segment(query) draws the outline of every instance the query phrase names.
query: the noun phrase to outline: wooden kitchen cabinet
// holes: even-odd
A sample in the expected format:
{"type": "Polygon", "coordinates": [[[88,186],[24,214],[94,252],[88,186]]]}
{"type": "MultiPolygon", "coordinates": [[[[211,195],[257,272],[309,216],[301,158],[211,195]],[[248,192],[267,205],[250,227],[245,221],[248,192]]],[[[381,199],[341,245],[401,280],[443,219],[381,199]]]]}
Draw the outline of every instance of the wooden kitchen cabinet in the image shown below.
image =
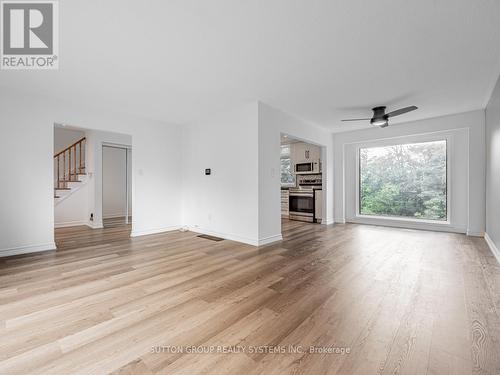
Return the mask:
{"type": "Polygon", "coordinates": [[[311,162],[320,160],[321,156],[321,148],[318,146],[305,143],[298,143],[292,144],[291,155],[292,161],[294,164],[311,162]]]}
{"type": "Polygon", "coordinates": [[[314,218],[317,223],[322,223],[323,213],[323,197],[322,190],[315,190],[314,194],[315,204],[315,209],[314,218]]]}
{"type": "Polygon", "coordinates": [[[289,216],[289,190],[287,189],[282,189],[281,192],[281,216],[285,218],[288,218],[289,216]]]}

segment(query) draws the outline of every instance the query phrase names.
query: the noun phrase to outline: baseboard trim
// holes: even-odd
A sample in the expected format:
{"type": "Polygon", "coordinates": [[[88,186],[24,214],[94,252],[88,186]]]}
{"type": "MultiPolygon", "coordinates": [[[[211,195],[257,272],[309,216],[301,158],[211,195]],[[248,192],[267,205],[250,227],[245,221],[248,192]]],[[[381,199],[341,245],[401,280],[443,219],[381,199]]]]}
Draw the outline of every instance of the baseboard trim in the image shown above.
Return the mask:
{"type": "Polygon", "coordinates": [[[466,236],[467,234],[467,236],[476,237],[484,237],[485,235],[485,233],[483,232],[476,232],[467,230],[466,236]]]}
{"type": "Polygon", "coordinates": [[[491,251],[495,257],[498,263],[500,264],[500,251],[495,244],[491,238],[486,232],[484,235],[484,238],[489,247],[491,251]]]}
{"type": "Polygon", "coordinates": [[[277,242],[284,240],[281,234],[278,235],[276,235],[265,238],[259,239],[258,244],[258,246],[262,246],[277,242]]]}
{"type": "Polygon", "coordinates": [[[74,221],[70,222],[66,222],[56,223],[54,225],[55,228],[61,228],[79,226],[89,226],[89,223],[86,221],[74,221]]]}
{"type": "Polygon", "coordinates": [[[321,223],[323,225],[330,225],[335,223],[335,220],[331,218],[327,218],[329,219],[323,219],[321,223]]]}
{"type": "Polygon", "coordinates": [[[34,245],[24,246],[12,248],[4,249],[0,250],[0,257],[5,257],[24,254],[36,253],[40,252],[56,250],[56,246],[55,242],[50,242],[50,243],[34,245]]]}
{"type": "Polygon", "coordinates": [[[92,229],[103,229],[104,227],[104,226],[101,220],[101,222],[97,222],[87,221],[89,222],[85,222],[85,226],[86,225],[92,229]]]}
{"type": "MultiPolygon", "coordinates": [[[[193,226],[188,226],[189,230],[193,232],[218,237],[237,242],[243,243],[254,246],[259,246],[260,240],[248,238],[232,234],[218,232],[202,228],[193,226]]],[[[265,240],[267,239],[262,239],[265,240]]]]}
{"type": "Polygon", "coordinates": [[[169,227],[165,227],[149,229],[141,230],[133,230],[131,233],[130,237],[137,237],[156,234],[173,231],[178,230],[182,227],[180,226],[171,226],[169,227]]]}
{"type": "Polygon", "coordinates": [[[346,224],[346,222],[345,218],[336,218],[335,220],[334,218],[334,223],[342,224],[346,224]]]}

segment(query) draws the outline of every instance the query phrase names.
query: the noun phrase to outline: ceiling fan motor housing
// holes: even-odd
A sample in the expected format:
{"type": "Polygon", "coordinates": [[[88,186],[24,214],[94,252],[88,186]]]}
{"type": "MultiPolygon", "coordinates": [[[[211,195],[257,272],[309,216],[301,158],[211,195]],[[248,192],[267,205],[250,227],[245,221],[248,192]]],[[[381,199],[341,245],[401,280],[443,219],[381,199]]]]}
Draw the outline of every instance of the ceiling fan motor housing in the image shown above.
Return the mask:
{"type": "Polygon", "coordinates": [[[377,106],[379,107],[375,107],[371,110],[374,112],[374,118],[380,118],[384,116],[385,114],[386,106],[377,106]]]}
{"type": "Polygon", "coordinates": [[[385,127],[388,125],[388,117],[385,112],[386,108],[385,106],[380,106],[372,109],[374,113],[373,117],[370,121],[371,124],[376,126],[385,127]]]}

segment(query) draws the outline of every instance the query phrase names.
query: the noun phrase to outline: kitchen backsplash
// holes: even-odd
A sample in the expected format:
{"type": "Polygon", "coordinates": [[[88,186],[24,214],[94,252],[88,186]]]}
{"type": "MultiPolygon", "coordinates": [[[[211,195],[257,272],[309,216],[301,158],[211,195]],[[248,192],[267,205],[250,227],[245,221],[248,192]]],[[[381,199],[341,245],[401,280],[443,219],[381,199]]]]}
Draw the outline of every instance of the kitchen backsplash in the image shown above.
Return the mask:
{"type": "Polygon", "coordinates": [[[297,175],[297,184],[300,185],[321,185],[322,183],[322,174],[308,174],[306,175],[297,175]]]}

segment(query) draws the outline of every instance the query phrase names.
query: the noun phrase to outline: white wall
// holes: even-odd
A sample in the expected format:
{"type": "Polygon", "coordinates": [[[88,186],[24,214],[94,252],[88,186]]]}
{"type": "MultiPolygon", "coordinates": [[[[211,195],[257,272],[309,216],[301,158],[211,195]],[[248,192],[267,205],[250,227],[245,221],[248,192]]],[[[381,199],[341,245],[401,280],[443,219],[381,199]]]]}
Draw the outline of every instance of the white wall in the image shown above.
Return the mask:
{"type": "Polygon", "coordinates": [[[54,206],[54,224],[55,228],[83,225],[89,225],[88,214],[89,210],[88,203],[89,192],[91,187],[86,179],[72,194],[54,206]]]}
{"type": "Polygon", "coordinates": [[[130,134],[133,139],[133,183],[132,190],[134,213],[132,228],[134,236],[178,228],[181,222],[181,205],[179,197],[179,181],[171,177],[181,175],[181,142],[182,132],[181,127],[129,116],[120,115],[94,109],[80,108],[69,102],[54,101],[9,90],[1,89],[0,94],[0,172],[2,176],[2,183],[0,189],[0,251],[2,255],[54,248],[53,154],[54,146],[53,131],[54,123],[61,123],[85,128],[130,134]]]}
{"type": "Polygon", "coordinates": [[[325,146],[323,161],[325,180],[325,199],[324,204],[327,214],[324,223],[333,223],[333,182],[333,144],[331,134],[324,130],[260,102],[247,104],[209,117],[202,121],[185,127],[184,131],[183,178],[183,223],[195,231],[211,234],[255,245],[261,245],[281,239],[280,176],[280,133],[286,133],[310,143],[325,146]],[[212,176],[204,176],[204,168],[212,168],[212,176]]]}
{"type": "Polygon", "coordinates": [[[23,97],[13,98],[13,93],[0,90],[0,174],[1,178],[0,191],[0,255],[4,256],[17,253],[32,252],[55,248],[53,232],[54,223],[53,218],[53,122],[50,115],[44,111],[44,107],[40,103],[23,101],[23,97]]]}
{"type": "Polygon", "coordinates": [[[496,249],[500,249],[500,79],[496,85],[486,109],[486,143],[487,147],[486,160],[487,164],[486,173],[486,231],[488,238],[494,245],[496,249]]]}
{"type": "Polygon", "coordinates": [[[258,240],[258,132],[257,103],[250,103],[227,111],[210,116],[199,122],[185,126],[183,145],[183,187],[180,183],[182,177],[177,174],[172,177],[179,183],[176,198],[183,192],[183,223],[196,231],[256,245],[258,240]],[[208,177],[204,173],[206,168],[211,168],[212,174],[208,177]]]}
{"type": "Polygon", "coordinates": [[[484,111],[480,110],[459,114],[395,125],[383,129],[377,128],[344,133],[334,134],[335,150],[335,218],[336,222],[350,221],[418,228],[462,232],[472,235],[483,235],[485,224],[485,165],[484,156],[485,148],[484,133],[485,129],[484,118],[484,111]],[[356,150],[361,145],[369,145],[380,144],[384,142],[392,143],[396,141],[407,142],[413,142],[432,139],[433,137],[450,139],[451,145],[450,154],[451,180],[449,186],[451,190],[450,224],[446,226],[390,220],[360,219],[355,217],[356,195],[356,150]]]}
{"type": "Polygon", "coordinates": [[[280,175],[280,134],[284,133],[306,142],[322,146],[324,151],[322,156],[323,172],[323,204],[326,215],[322,223],[329,224],[333,222],[333,139],[331,134],[325,130],[263,103],[259,102],[259,215],[259,243],[263,244],[281,238],[280,175]]]}

